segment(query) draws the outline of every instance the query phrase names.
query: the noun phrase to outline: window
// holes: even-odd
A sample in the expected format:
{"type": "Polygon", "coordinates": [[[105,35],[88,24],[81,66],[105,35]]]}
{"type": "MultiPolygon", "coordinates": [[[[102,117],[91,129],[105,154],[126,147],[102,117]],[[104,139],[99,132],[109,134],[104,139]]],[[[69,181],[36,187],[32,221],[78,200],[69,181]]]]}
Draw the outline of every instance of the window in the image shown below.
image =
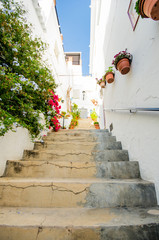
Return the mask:
{"type": "Polygon", "coordinates": [[[70,60],[71,58],[72,60],[72,65],[80,65],[80,53],[75,54],[75,53],[70,54],[72,53],[68,54],[66,54],[66,61],[70,60]]]}

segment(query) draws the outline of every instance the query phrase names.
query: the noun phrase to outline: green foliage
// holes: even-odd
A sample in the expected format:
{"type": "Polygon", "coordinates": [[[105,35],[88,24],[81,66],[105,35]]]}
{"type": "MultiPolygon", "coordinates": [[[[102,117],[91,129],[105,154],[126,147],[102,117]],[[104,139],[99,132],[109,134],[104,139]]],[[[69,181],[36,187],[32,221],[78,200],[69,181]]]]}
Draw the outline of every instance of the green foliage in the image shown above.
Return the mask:
{"type": "Polygon", "coordinates": [[[137,0],[135,5],[135,9],[138,15],[140,15],[139,5],[141,0],[137,0]]]}
{"type": "Polygon", "coordinates": [[[78,124],[78,120],[73,118],[72,119],[70,125],[77,126],[78,124]]]}
{"type": "Polygon", "coordinates": [[[99,122],[94,122],[94,125],[97,124],[99,125],[99,122]]]}
{"type": "Polygon", "coordinates": [[[90,115],[92,120],[95,121],[96,120],[98,116],[95,110],[95,108],[94,108],[90,115]]]}
{"type": "Polygon", "coordinates": [[[66,112],[65,111],[61,111],[61,115],[65,117],[66,116],[66,112]]]}
{"type": "Polygon", "coordinates": [[[73,102],[72,110],[71,114],[74,119],[79,119],[80,117],[80,112],[78,108],[78,105],[74,103],[73,102]]]}
{"type": "Polygon", "coordinates": [[[74,103],[73,102],[72,111],[75,112],[78,110],[78,105],[74,103]]]}
{"type": "MultiPolygon", "coordinates": [[[[27,128],[32,136],[33,137],[37,136],[44,127],[40,122],[40,113],[43,113],[47,124],[49,124],[47,111],[50,111],[50,106],[48,106],[48,101],[51,97],[52,93],[48,89],[54,90],[56,86],[51,72],[46,64],[42,59],[42,57],[45,53],[46,45],[38,38],[33,39],[32,37],[31,26],[27,24],[25,17],[25,11],[22,5],[11,0],[0,0],[3,6],[0,10],[0,135],[3,135],[10,129],[14,130],[16,127],[21,126],[27,128]]],[[[51,112],[55,112],[52,108],[51,112]]]]}
{"type": "Polygon", "coordinates": [[[80,117],[80,112],[78,108],[78,105],[74,103],[73,102],[72,110],[73,111],[69,113],[72,115],[72,119],[70,125],[71,126],[77,126],[78,124],[78,120],[80,117]]]}
{"type": "Polygon", "coordinates": [[[107,71],[106,69],[106,73],[110,72],[114,72],[113,67],[111,65],[108,69],[107,71]]]}

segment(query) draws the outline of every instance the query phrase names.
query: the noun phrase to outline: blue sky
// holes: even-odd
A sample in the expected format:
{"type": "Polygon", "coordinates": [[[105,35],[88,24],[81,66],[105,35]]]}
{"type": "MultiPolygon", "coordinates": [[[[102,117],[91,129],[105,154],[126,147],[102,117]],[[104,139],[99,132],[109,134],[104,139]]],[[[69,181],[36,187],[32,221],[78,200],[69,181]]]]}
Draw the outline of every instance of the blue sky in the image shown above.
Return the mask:
{"type": "Polygon", "coordinates": [[[90,33],[90,0],[56,0],[56,4],[60,25],[61,27],[61,31],[63,35],[64,51],[67,52],[82,52],[82,63],[83,75],[89,75],[89,55],[90,33]]]}

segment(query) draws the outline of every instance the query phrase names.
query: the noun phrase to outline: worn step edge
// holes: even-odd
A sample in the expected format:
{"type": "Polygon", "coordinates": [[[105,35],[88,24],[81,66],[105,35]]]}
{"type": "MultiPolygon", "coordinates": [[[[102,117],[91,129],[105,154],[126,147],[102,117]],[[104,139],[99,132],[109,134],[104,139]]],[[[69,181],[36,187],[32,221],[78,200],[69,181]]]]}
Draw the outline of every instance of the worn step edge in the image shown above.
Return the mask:
{"type": "Polygon", "coordinates": [[[4,176],[9,177],[35,177],[42,178],[40,177],[47,178],[55,177],[72,178],[91,178],[95,177],[100,178],[123,179],[136,178],[140,178],[140,175],[138,162],[107,162],[103,161],[97,162],[91,162],[85,161],[81,162],[77,161],[24,161],[7,161],[6,168],[4,176]]]}
{"type": "Polygon", "coordinates": [[[78,136],[74,135],[66,136],[68,135],[59,136],[55,136],[49,135],[51,136],[43,137],[43,141],[69,141],[71,140],[76,141],[85,141],[87,139],[88,142],[97,141],[109,140],[113,139],[112,140],[116,139],[116,137],[110,135],[94,136],[95,135],[81,136],[82,135],[78,136]]]}
{"type": "Polygon", "coordinates": [[[109,132],[109,130],[107,129],[72,129],[74,130],[68,129],[64,129],[66,130],[61,130],[57,132],[49,132],[49,134],[56,134],[57,135],[61,133],[65,133],[66,131],[66,133],[71,132],[89,132],[93,133],[102,132],[109,132]]]}
{"type": "Polygon", "coordinates": [[[53,142],[41,143],[37,143],[34,145],[34,149],[40,150],[49,149],[53,149],[61,151],[60,150],[62,149],[66,151],[67,152],[71,151],[71,152],[80,150],[81,151],[86,152],[95,151],[99,151],[115,149],[120,149],[121,151],[122,147],[121,142],[113,142],[109,141],[111,142],[98,143],[94,142],[91,143],[87,142],[66,142],[68,143],[62,142],[53,142]]]}
{"type": "Polygon", "coordinates": [[[7,226],[30,227],[35,227],[39,226],[48,227],[46,226],[53,227],[67,227],[71,226],[78,227],[94,227],[98,226],[107,227],[111,227],[115,226],[115,227],[135,225],[150,224],[154,223],[159,224],[159,205],[155,207],[147,208],[141,208],[137,207],[133,208],[129,207],[130,208],[103,208],[105,209],[97,208],[62,208],[64,209],[58,208],[28,208],[18,207],[20,208],[14,207],[0,207],[0,226],[7,226]],[[150,212],[158,213],[155,215],[150,212]],[[18,217],[15,222],[15,216],[18,217]]]}
{"type": "Polygon", "coordinates": [[[121,239],[128,240],[159,240],[159,220],[158,216],[148,214],[149,211],[159,211],[159,208],[143,209],[139,208],[117,209],[119,208],[111,209],[65,209],[56,209],[48,208],[50,209],[16,208],[0,208],[1,215],[0,216],[0,235],[2,240],[30,240],[41,239],[46,240],[50,239],[59,240],[70,240],[74,239],[89,240],[117,240],[121,239]]]}
{"type": "Polygon", "coordinates": [[[34,207],[78,207],[76,208],[87,207],[99,208],[108,207],[135,207],[139,206],[146,207],[152,207],[157,205],[157,202],[154,184],[149,182],[137,179],[130,180],[117,180],[95,179],[33,179],[29,178],[22,179],[5,178],[1,178],[0,183],[0,194],[1,192],[0,204],[1,206],[34,207]]]}
{"type": "Polygon", "coordinates": [[[101,143],[99,142],[108,141],[114,141],[114,142],[116,141],[116,137],[114,136],[103,136],[99,137],[93,136],[88,137],[88,136],[86,137],[82,136],[76,137],[78,136],[69,136],[71,137],[66,136],[60,137],[62,136],[57,136],[53,137],[49,137],[51,138],[47,137],[43,138],[43,140],[42,141],[38,141],[34,143],[42,143],[40,142],[48,143],[46,142],[50,143],[52,141],[53,143],[58,142],[75,142],[73,141],[78,142],[79,140],[80,144],[82,142],[86,142],[87,139],[87,143],[97,142],[101,143]]]}
{"type": "Polygon", "coordinates": [[[25,161],[28,160],[51,160],[53,161],[57,159],[67,160],[68,159],[71,161],[79,160],[82,161],[101,161],[101,159],[105,161],[115,161],[113,162],[120,161],[127,161],[129,160],[128,151],[126,150],[107,150],[95,152],[87,153],[86,152],[84,153],[79,151],[73,152],[68,153],[64,151],[61,151],[51,150],[46,149],[42,151],[36,150],[24,150],[23,159],[21,159],[25,161]]]}

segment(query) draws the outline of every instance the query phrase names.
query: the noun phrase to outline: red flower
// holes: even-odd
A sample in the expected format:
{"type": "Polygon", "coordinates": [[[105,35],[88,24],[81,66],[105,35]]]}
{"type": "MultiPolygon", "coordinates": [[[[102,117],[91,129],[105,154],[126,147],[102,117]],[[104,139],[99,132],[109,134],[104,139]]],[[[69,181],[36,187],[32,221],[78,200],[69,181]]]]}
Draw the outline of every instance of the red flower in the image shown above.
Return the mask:
{"type": "Polygon", "coordinates": [[[54,102],[53,101],[51,98],[48,102],[50,106],[51,105],[52,106],[54,102]]]}

